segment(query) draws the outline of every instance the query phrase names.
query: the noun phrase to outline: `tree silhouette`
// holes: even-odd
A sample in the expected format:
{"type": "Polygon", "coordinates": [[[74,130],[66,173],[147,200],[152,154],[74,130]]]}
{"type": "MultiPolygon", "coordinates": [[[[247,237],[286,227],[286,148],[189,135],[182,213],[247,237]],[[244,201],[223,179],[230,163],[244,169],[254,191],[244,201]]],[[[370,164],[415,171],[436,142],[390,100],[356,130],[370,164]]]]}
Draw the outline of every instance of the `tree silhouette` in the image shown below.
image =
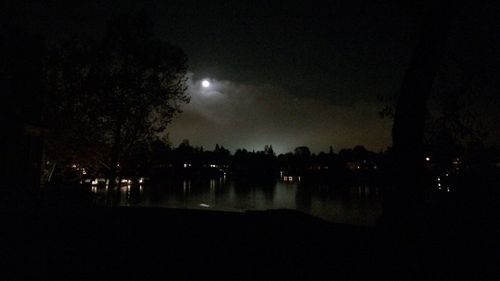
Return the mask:
{"type": "Polygon", "coordinates": [[[385,218],[395,219],[399,221],[410,221],[418,213],[417,209],[421,207],[424,166],[424,135],[426,107],[439,63],[444,49],[453,10],[447,1],[423,1],[420,37],[404,79],[396,105],[392,134],[393,144],[393,173],[394,181],[385,199],[384,214],[385,218]]]}
{"type": "Polygon", "coordinates": [[[42,144],[45,131],[41,125],[41,110],[43,102],[44,91],[42,75],[43,58],[45,51],[43,38],[37,34],[25,29],[10,25],[1,25],[0,30],[0,117],[0,126],[2,130],[0,137],[0,174],[3,180],[1,186],[12,191],[30,190],[38,186],[40,178],[40,168],[42,160],[42,144]]]}
{"type": "Polygon", "coordinates": [[[155,37],[152,32],[148,20],[142,17],[121,17],[108,23],[107,30],[103,40],[96,44],[83,40],[70,40],[55,50],[49,58],[47,66],[47,78],[51,93],[51,111],[46,114],[46,122],[52,131],[49,144],[57,144],[57,150],[62,149],[66,152],[62,156],[51,149],[51,156],[58,158],[73,156],[75,161],[89,165],[93,164],[106,167],[112,185],[120,167],[127,165],[127,158],[135,148],[154,140],[157,134],[164,131],[174,115],[180,112],[179,105],[190,100],[185,94],[186,84],[186,56],[181,50],[155,37]]]}

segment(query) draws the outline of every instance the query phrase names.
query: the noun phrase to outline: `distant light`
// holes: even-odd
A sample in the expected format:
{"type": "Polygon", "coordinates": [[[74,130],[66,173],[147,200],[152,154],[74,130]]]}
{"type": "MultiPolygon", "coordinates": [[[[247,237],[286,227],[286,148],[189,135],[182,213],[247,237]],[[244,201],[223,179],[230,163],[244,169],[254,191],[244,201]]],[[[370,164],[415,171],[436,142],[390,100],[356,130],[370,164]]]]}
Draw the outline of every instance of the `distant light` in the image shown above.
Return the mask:
{"type": "Polygon", "coordinates": [[[426,157],[425,159],[426,161],[430,161],[430,157],[426,157]]]}
{"type": "Polygon", "coordinates": [[[210,205],[202,203],[199,204],[200,207],[209,208],[210,206],[210,205]]]}
{"type": "Polygon", "coordinates": [[[207,88],[210,86],[210,82],[207,80],[203,80],[202,83],[202,87],[207,88]]]}

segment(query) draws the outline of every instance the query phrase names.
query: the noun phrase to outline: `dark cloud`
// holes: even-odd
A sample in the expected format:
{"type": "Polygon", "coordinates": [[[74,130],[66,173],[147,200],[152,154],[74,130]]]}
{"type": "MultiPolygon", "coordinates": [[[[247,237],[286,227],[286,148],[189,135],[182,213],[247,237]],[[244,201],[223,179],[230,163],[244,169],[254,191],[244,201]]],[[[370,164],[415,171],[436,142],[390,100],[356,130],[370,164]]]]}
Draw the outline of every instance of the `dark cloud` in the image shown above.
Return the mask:
{"type": "MultiPolygon", "coordinates": [[[[376,1],[342,0],[311,2],[307,1],[273,1],[263,0],[241,1],[156,1],[109,0],[105,1],[43,1],[7,1],[4,9],[0,9],[0,18],[7,23],[17,24],[41,33],[48,39],[60,39],[76,33],[82,33],[97,39],[104,29],[106,21],[119,14],[144,12],[152,18],[157,34],[183,49],[189,57],[189,67],[192,72],[190,90],[192,101],[170,127],[171,139],[176,143],[183,139],[189,139],[195,144],[211,147],[218,143],[234,148],[240,147],[260,149],[267,144],[272,144],[279,151],[288,151],[298,145],[308,145],[315,150],[327,150],[330,145],[337,149],[360,144],[374,150],[382,149],[390,144],[390,120],[379,120],[376,113],[383,106],[376,101],[378,96],[391,96],[399,90],[415,44],[418,32],[418,1],[376,1]],[[199,91],[199,80],[206,77],[215,77],[211,94],[199,91]]],[[[435,87],[443,90],[470,82],[475,90],[485,96],[497,93],[499,61],[499,1],[487,0],[478,5],[474,2],[464,5],[452,26],[445,58],[441,64],[441,72],[453,77],[445,79],[439,76],[435,87]],[[464,74],[456,74],[458,69],[464,74]]],[[[491,131],[489,142],[500,144],[498,125],[498,102],[479,97],[478,107],[491,131]]]]}

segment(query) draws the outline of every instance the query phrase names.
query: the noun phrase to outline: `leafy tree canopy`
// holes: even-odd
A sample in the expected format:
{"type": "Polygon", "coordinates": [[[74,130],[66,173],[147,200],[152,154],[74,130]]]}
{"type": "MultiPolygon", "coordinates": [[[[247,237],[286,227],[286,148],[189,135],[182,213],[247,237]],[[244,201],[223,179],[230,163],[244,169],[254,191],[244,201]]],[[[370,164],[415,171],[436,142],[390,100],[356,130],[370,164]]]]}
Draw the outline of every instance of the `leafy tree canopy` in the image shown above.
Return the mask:
{"type": "Polygon", "coordinates": [[[180,105],[189,102],[189,97],[185,94],[186,86],[187,57],[182,50],[154,36],[147,19],[139,17],[122,17],[109,22],[103,40],[96,42],[79,38],[73,38],[52,49],[46,61],[46,77],[49,93],[47,110],[44,115],[46,125],[49,129],[48,152],[49,156],[56,159],[70,159],[88,167],[106,167],[109,172],[114,173],[118,164],[126,165],[128,157],[136,147],[140,147],[155,140],[159,133],[166,131],[166,127],[175,115],[181,112],[180,105]]]}

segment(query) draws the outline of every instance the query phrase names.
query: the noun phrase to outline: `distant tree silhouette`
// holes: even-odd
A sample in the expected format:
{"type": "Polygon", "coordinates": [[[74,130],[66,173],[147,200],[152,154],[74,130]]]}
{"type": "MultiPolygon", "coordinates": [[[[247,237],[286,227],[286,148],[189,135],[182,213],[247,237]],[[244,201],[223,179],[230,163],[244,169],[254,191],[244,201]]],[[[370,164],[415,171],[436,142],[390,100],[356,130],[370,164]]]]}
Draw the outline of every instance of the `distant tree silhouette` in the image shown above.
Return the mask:
{"type": "Polygon", "coordinates": [[[311,153],[309,147],[305,146],[299,146],[301,147],[296,147],[294,150],[295,155],[300,156],[307,157],[311,156],[311,153]]]}
{"type": "Polygon", "coordinates": [[[266,145],[264,149],[264,152],[265,154],[275,156],[274,149],[273,151],[272,145],[266,145]]]}
{"type": "Polygon", "coordinates": [[[103,40],[96,44],[83,40],[71,40],[63,44],[51,54],[47,70],[47,80],[50,86],[52,106],[46,120],[51,129],[50,140],[53,149],[49,150],[54,158],[63,158],[74,154],[75,160],[85,165],[97,164],[106,167],[112,185],[120,167],[124,167],[133,150],[153,141],[158,133],[163,132],[174,115],[180,112],[179,105],[190,100],[185,94],[186,84],[186,55],[179,49],[154,37],[147,19],[140,17],[122,17],[108,22],[106,33],[103,40]],[[62,156],[56,152],[60,149],[66,151],[62,156]]]}

